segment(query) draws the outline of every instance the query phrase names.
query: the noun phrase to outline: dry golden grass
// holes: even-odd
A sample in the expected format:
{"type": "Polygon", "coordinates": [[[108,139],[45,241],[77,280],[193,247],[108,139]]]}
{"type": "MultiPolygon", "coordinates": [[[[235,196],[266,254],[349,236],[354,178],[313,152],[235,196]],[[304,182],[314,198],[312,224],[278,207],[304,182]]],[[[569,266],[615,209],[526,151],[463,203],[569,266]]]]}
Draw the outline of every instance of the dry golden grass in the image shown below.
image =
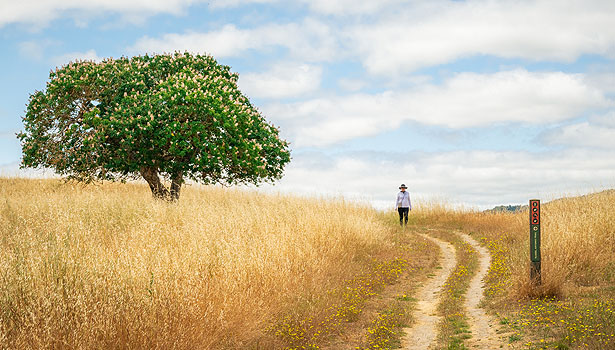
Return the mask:
{"type": "Polygon", "coordinates": [[[543,284],[539,290],[531,287],[529,279],[529,215],[527,211],[515,213],[498,213],[457,210],[441,205],[429,207],[415,214],[424,222],[443,223],[479,233],[490,241],[498,242],[499,248],[506,251],[504,264],[508,271],[514,288],[510,290],[513,297],[559,295],[570,288],[605,284],[613,281],[615,264],[615,190],[610,190],[583,196],[558,199],[542,204],[541,241],[543,284]]]}
{"type": "Polygon", "coordinates": [[[615,349],[615,245],[615,190],[610,190],[584,196],[564,198],[542,204],[542,284],[538,287],[529,282],[529,215],[527,211],[516,213],[497,213],[457,210],[442,205],[429,207],[415,212],[419,224],[432,226],[439,225],[476,233],[492,253],[492,261],[486,281],[487,306],[511,332],[509,345],[516,349],[615,349]]]}
{"type": "Polygon", "coordinates": [[[86,186],[51,180],[0,179],[0,343],[0,347],[15,349],[67,348],[74,349],[172,349],[270,348],[280,346],[275,338],[265,330],[292,310],[328,305],[322,298],[349,278],[360,275],[372,264],[372,255],[391,249],[390,231],[372,209],[348,202],[259,194],[254,192],[215,188],[188,187],[177,205],[153,200],[147,186],[135,184],[110,184],[86,186]]]}

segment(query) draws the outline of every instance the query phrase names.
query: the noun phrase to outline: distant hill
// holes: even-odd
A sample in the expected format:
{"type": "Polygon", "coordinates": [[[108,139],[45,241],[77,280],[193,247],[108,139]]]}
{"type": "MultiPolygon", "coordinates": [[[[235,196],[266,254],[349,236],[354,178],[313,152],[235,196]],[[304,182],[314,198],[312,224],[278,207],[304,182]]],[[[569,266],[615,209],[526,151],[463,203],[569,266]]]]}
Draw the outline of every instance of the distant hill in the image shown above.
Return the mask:
{"type": "Polygon", "coordinates": [[[499,205],[501,206],[497,206],[492,209],[485,210],[485,212],[507,212],[514,213],[526,210],[528,209],[528,205],[499,205]]]}
{"type": "MultiPolygon", "coordinates": [[[[568,196],[556,199],[546,202],[542,202],[542,205],[544,205],[577,199],[583,200],[584,199],[589,200],[597,198],[603,196],[615,195],[615,189],[610,189],[597,192],[589,193],[584,195],[574,196],[568,196]]],[[[501,205],[494,208],[485,210],[485,212],[507,212],[514,213],[523,211],[528,210],[528,205],[501,205]]]]}

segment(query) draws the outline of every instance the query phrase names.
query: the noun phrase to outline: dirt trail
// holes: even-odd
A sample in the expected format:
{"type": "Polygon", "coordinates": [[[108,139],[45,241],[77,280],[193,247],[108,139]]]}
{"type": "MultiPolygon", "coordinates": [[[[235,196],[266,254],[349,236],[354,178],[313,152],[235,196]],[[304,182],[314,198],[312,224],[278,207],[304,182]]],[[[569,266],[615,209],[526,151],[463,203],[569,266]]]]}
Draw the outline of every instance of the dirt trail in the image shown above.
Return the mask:
{"type": "Polygon", "coordinates": [[[415,321],[412,327],[404,329],[406,335],[402,340],[402,348],[408,350],[425,350],[435,343],[437,332],[437,326],[440,318],[437,314],[437,309],[440,293],[444,284],[456,265],[456,255],[454,247],[450,244],[442,240],[426,235],[422,234],[420,235],[432,241],[438,245],[441,251],[441,269],[435,269],[435,276],[426,282],[416,293],[415,298],[418,299],[414,313],[415,321]]]}
{"type": "Polygon", "coordinates": [[[496,332],[495,322],[492,317],[486,314],[483,308],[478,306],[484,294],[483,279],[487,274],[490,264],[491,257],[487,249],[479,245],[479,243],[470,236],[456,231],[456,234],[473,247],[479,253],[479,266],[477,272],[473,277],[470,283],[469,288],[466,294],[466,300],[465,304],[472,334],[472,338],[468,340],[469,349],[498,349],[503,344],[496,332]]]}

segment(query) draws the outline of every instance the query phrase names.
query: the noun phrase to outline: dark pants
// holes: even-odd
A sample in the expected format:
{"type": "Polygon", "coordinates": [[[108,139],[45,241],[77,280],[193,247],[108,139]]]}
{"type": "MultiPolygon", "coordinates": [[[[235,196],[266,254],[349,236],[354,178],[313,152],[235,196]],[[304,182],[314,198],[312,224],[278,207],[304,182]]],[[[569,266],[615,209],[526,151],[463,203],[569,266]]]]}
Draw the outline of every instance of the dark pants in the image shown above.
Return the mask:
{"type": "Polygon", "coordinates": [[[408,221],[409,208],[407,207],[399,207],[398,209],[400,221],[400,226],[405,225],[407,225],[408,221]]]}

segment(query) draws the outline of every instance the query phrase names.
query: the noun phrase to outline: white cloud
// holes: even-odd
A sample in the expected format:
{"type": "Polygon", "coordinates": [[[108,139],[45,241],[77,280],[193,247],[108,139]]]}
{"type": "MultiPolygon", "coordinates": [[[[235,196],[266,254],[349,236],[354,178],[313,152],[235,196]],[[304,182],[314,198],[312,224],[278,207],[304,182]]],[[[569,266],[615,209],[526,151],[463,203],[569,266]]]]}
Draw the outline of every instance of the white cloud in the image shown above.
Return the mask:
{"type": "Polygon", "coordinates": [[[579,150],[538,154],[524,152],[462,151],[457,152],[390,154],[384,153],[362,154],[343,154],[331,157],[321,154],[296,154],[280,183],[267,189],[311,195],[342,195],[347,198],[368,200],[382,209],[392,209],[397,188],[401,182],[407,184],[414,200],[440,198],[456,204],[462,203],[487,208],[502,204],[524,204],[532,197],[547,199],[573,192],[585,192],[615,185],[615,159],[610,151],[594,152],[590,158],[587,153],[579,150]],[[315,165],[313,159],[329,158],[328,165],[315,165]]]}
{"type": "Polygon", "coordinates": [[[465,73],[456,75],[440,85],[427,85],[406,91],[388,91],[378,94],[356,94],[321,98],[287,104],[275,103],[264,107],[265,115],[284,126],[297,146],[322,146],[353,138],[372,135],[396,128],[404,121],[415,121],[423,124],[457,128],[488,126],[499,123],[547,124],[572,119],[590,110],[603,108],[613,105],[600,91],[585,84],[582,75],[574,75],[557,72],[547,73],[534,73],[523,70],[516,70],[487,74],[465,73]]]}
{"type": "Polygon", "coordinates": [[[160,13],[165,13],[178,15],[182,13],[191,5],[206,0],[133,0],[129,1],[121,0],[49,0],[43,1],[37,0],[22,0],[18,1],[0,1],[0,27],[12,23],[22,23],[33,24],[37,26],[43,26],[54,20],[63,16],[70,16],[80,22],[84,15],[93,18],[92,14],[111,13],[116,13],[135,20],[160,13]]]}
{"type": "Polygon", "coordinates": [[[242,5],[251,4],[269,4],[279,2],[279,0],[211,0],[207,2],[211,8],[226,8],[237,7],[242,5]]]}
{"type": "MultiPolygon", "coordinates": [[[[140,22],[145,18],[153,15],[162,13],[178,15],[186,12],[191,5],[206,2],[211,9],[225,9],[254,4],[283,4],[287,7],[288,3],[278,0],[139,0],[124,1],[120,0],[47,0],[43,1],[35,0],[23,0],[21,1],[6,1],[0,2],[0,27],[12,23],[23,23],[44,26],[56,19],[64,17],[70,17],[74,19],[76,24],[81,27],[86,26],[88,21],[103,13],[116,13],[132,22],[140,22]]],[[[346,0],[301,0],[292,5],[306,4],[310,10],[317,14],[334,15],[345,15],[370,14],[400,2],[393,0],[373,0],[357,2],[346,0]]]]}
{"type": "MultiPolygon", "coordinates": [[[[53,39],[39,39],[37,40],[31,40],[20,42],[18,45],[18,51],[20,55],[24,58],[34,61],[42,61],[48,58],[48,49],[55,47],[61,46],[63,42],[53,39]]],[[[59,58],[53,58],[51,63],[56,63],[59,58]]]]}
{"type": "Polygon", "coordinates": [[[407,6],[400,7],[396,14],[380,18],[376,25],[361,23],[347,30],[347,35],[352,38],[352,45],[363,58],[363,65],[372,73],[390,75],[451,62],[461,58],[477,55],[492,55],[508,58],[520,58],[534,60],[571,62],[583,54],[597,54],[615,58],[615,2],[578,0],[568,1],[545,0],[541,1],[494,1],[472,0],[460,2],[447,1],[413,2],[407,6]]]}
{"type": "Polygon", "coordinates": [[[599,126],[603,126],[613,128],[615,128],[615,109],[613,109],[607,113],[603,115],[593,116],[595,117],[589,118],[590,122],[594,123],[599,126]]]}
{"type": "Polygon", "coordinates": [[[51,41],[25,41],[18,44],[18,49],[21,56],[33,60],[43,60],[44,52],[47,47],[51,45],[51,41]]]}
{"type": "MultiPolygon", "coordinates": [[[[420,68],[453,62],[459,59],[479,55],[491,55],[507,58],[518,58],[541,61],[572,61],[584,54],[597,54],[615,58],[615,27],[611,23],[615,15],[615,2],[604,2],[575,0],[564,3],[552,0],[532,1],[498,2],[480,0],[458,1],[439,0],[427,2],[413,1],[383,1],[315,0],[306,2],[313,13],[299,22],[282,24],[267,23],[251,28],[239,28],[232,24],[207,32],[168,33],[160,37],[142,37],[131,49],[137,52],[168,52],[179,50],[210,53],[217,57],[234,57],[245,54],[249,50],[267,51],[277,47],[287,48],[294,59],[315,62],[326,62],[352,57],[361,62],[369,72],[394,78],[403,72],[411,72],[420,68]],[[345,16],[334,20],[323,18],[323,14],[345,16]]],[[[262,1],[258,0],[224,2],[224,8],[262,1]]],[[[212,7],[221,7],[223,3],[213,3],[212,7]]]]}
{"type": "MultiPolygon", "coordinates": [[[[225,57],[237,55],[249,49],[253,49],[260,46],[260,42],[255,41],[249,31],[237,29],[234,25],[226,25],[220,30],[206,33],[166,34],[161,38],[142,37],[131,50],[144,53],[158,53],[180,51],[187,51],[211,54],[216,57],[225,57]]],[[[275,35],[276,30],[271,27],[267,28],[268,34],[275,35]]],[[[270,36],[270,41],[275,41],[270,36]]]]}
{"type": "Polygon", "coordinates": [[[20,163],[20,161],[13,162],[2,164],[0,164],[0,177],[7,177],[30,178],[59,178],[60,176],[56,174],[51,170],[47,169],[31,169],[33,168],[20,169],[20,163]]]}
{"type": "MultiPolygon", "coordinates": [[[[305,4],[313,13],[305,15],[323,19],[321,15],[338,15],[344,17],[326,22],[307,17],[299,23],[275,24],[269,23],[254,28],[240,29],[230,24],[213,31],[202,33],[170,33],[157,38],[142,37],[132,49],[141,52],[187,50],[213,54],[217,57],[239,56],[247,50],[264,50],[278,46],[287,48],[295,58],[311,61],[329,61],[350,55],[359,59],[370,72],[392,76],[424,67],[437,65],[476,55],[493,55],[501,57],[571,62],[583,54],[594,54],[615,57],[615,28],[612,24],[615,13],[615,1],[572,0],[564,2],[553,0],[529,1],[491,1],[477,0],[459,1],[437,0],[427,2],[417,1],[370,0],[366,1],[336,0],[306,0],[299,2],[305,4]]],[[[132,21],[139,21],[152,15],[162,13],[178,15],[186,12],[189,7],[205,0],[85,0],[24,0],[1,2],[0,7],[0,27],[10,23],[26,23],[44,25],[57,18],[70,15],[81,27],[97,14],[114,13],[132,21]]],[[[212,8],[225,8],[257,3],[270,4],[275,7],[290,6],[284,2],[273,0],[231,0],[210,2],[212,8]]]]}
{"type": "Polygon", "coordinates": [[[250,98],[279,98],[298,97],[317,90],[320,86],[322,75],[322,67],[305,64],[282,62],[274,65],[272,69],[263,73],[249,73],[241,74],[238,83],[241,90],[250,98]]]}
{"type": "MultiPolygon", "coordinates": [[[[394,7],[413,0],[364,0],[360,1],[348,0],[299,0],[291,4],[293,5],[306,5],[311,12],[319,14],[339,16],[347,16],[369,14],[373,14],[384,9],[394,7]]],[[[279,0],[211,0],[207,3],[213,8],[229,8],[252,4],[265,4],[282,3],[287,6],[292,5],[286,2],[279,0]]]]}
{"type": "Polygon", "coordinates": [[[611,71],[603,71],[599,72],[591,72],[586,75],[586,79],[587,83],[603,91],[608,94],[615,94],[615,72],[611,71]]]}
{"type": "Polygon", "coordinates": [[[407,0],[364,0],[360,1],[352,0],[304,0],[304,2],[308,4],[311,10],[318,13],[330,15],[344,16],[366,14],[373,14],[384,9],[402,5],[411,1],[407,0]]]}
{"type": "Polygon", "coordinates": [[[92,49],[85,52],[70,52],[53,58],[52,61],[55,65],[60,66],[65,65],[72,61],[79,60],[91,60],[96,62],[100,62],[104,59],[98,56],[95,50],[92,49]]]}
{"type": "Polygon", "coordinates": [[[338,80],[338,85],[344,90],[353,92],[358,91],[362,89],[367,86],[367,82],[363,80],[359,79],[342,78],[338,80]]]}
{"type": "Polygon", "coordinates": [[[138,53],[153,52],[158,53],[188,50],[187,51],[211,54],[217,58],[240,56],[249,50],[267,51],[279,47],[288,49],[291,55],[302,60],[313,61],[328,61],[338,57],[337,46],[337,38],[329,26],[321,22],[308,18],[299,23],[275,24],[267,24],[259,27],[248,29],[241,29],[231,24],[226,25],[219,30],[202,33],[198,32],[192,32],[181,34],[174,33],[166,34],[159,38],[142,37],[130,50],[138,53]]]}
{"type": "Polygon", "coordinates": [[[572,147],[587,147],[609,149],[615,152],[615,110],[603,116],[591,118],[587,121],[564,126],[548,132],[544,137],[545,141],[550,144],[560,145],[564,145],[572,147]]]}

